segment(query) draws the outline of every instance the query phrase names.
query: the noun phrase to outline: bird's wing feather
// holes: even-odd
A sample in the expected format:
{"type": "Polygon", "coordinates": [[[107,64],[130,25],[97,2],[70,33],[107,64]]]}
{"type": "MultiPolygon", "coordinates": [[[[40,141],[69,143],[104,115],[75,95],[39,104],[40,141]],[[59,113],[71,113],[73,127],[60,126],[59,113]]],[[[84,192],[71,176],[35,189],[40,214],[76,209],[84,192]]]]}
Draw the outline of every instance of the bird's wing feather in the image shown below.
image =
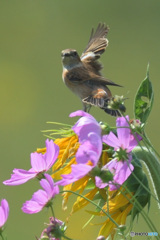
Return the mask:
{"type": "Polygon", "coordinates": [[[85,64],[89,65],[95,71],[100,75],[100,71],[103,67],[101,63],[97,61],[105,50],[108,45],[108,41],[106,38],[106,36],[109,30],[109,28],[103,24],[99,23],[99,24],[95,32],[94,33],[94,29],[92,29],[91,35],[88,43],[84,51],[81,56],[81,61],[85,64]]]}
{"type": "Polygon", "coordinates": [[[106,36],[109,30],[109,28],[103,24],[99,23],[99,24],[94,34],[94,29],[92,29],[91,35],[88,43],[81,57],[82,60],[84,56],[90,52],[92,52],[96,54],[96,55],[98,54],[102,54],[105,50],[108,44],[108,39],[107,41],[106,36]]]}
{"type": "Polygon", "coordinates": [[[108,85],[117,86],[121,87],[121,86],[115,83],[110,80],[105,78],[102,76],[97,75],[91,72],[90,75],[87,70],[83,68],[81,70],[80,66],[79,69],[78,67],[76,72],[75,69],[68,71],[68,74],[67,72],[66,76],[70,82],[71,81],[73,83],[83,83],[81,84],[88,82],[88,84],[99,85],[108,85]]]}
{"type": "Polygon", "coordinates": [[[95,84],[108,85],[109,85],[121,87],[123,86],[117,84],[110,80],[105,78],[102,76],[98,76],[96,77],[91,79],[88,81],[95,83],[93,84],[97,83],[95,84]]]}

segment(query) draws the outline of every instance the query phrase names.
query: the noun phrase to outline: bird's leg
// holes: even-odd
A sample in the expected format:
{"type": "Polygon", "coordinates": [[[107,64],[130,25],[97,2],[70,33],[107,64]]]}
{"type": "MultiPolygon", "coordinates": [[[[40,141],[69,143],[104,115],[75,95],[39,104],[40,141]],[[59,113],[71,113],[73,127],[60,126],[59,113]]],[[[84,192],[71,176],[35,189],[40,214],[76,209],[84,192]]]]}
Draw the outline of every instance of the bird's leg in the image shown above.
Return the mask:
{"type": "Polygon", "coordinates": [[[83,109],[84,111],[89,113],[91,106],[92,105],[87,104],[83,102],[82,101],[83,107],[83,109]]]}

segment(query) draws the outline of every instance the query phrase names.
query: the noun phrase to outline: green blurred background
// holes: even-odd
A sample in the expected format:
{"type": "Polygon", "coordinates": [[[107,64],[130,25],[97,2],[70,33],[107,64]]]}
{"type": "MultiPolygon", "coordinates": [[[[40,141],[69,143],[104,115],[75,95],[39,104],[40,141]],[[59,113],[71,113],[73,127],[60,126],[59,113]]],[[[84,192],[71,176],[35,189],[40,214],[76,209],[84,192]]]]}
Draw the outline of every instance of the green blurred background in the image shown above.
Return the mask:
{"type": "MultiPolygon", "coordinates": [[[[80,54],[84,49],[88,41],[92,27],[97,27],[99,22],[104,22],[111,28],[108,35],[109,45],[106,52],[101,59],[104,65],[103,74],[113,81],[124,86],[124,88],[111,87],[113,94],[123,95],[129,98],[126,102],[127,112],[133,118],[133,100],[140,82],[145,78],[148,61],[150,65],[150,76],[155,92],[155,100],[152,112],[147,124],[147,133],[155,148],[159,151],[159,104],[160,98],[159,94],[160,58],[160,0],[113,0],[89,1],[61,0],[0,0],[0,117],[0,144],[1,148],[0,181],[0,198],[7,198],[10,205],[10,214],[6,231],[9,239],[16,240],[22,239],[27,240],[35,239],[35,236],[39,236],[44,227],[44,222],[48,222],[49,213],[46,209],[40,213],[33,215],[24,214],[21,210],[22,203],[30,199],[33,192],[40,188],[36,181],[29,182],[21,186],[11,187],[4,186],[2,182],[10,177],[13,168],[30,169],[30,153],[37,148],[45,146],[45,138],[40,130],[51,128],[45,122],[50,121],[63,122],[73,124],[75,120],[68,117],[69,113],[82,108],[78,98],[71,93],[62,82],[61,74],[62,70],[60,52],[66,48],[75,48],[80,54]]],[[[85,239],[94,240],[100,226],[90,226],[81,232],[82,227],[89,215],[83,211],[72,216],[69,222],[69,228],[67,232],[69,236],[80,240],[85,239]]],[[[114,126],[116,120],[97,108],[92,108],[91,112],[98,120],[107,121],[114,126]]],[[[67,212],[61,211],[61,196],[55,199],[56,216],[65,221],[73,202],[69,203],[67,212]]],[[[149,215],[154,221],[158,229],[160,219],[155,201],[153,201],[149,215]]],[[[134,231],[150,231],[140,216],[139,224],[135,224],[134,231]]]]}

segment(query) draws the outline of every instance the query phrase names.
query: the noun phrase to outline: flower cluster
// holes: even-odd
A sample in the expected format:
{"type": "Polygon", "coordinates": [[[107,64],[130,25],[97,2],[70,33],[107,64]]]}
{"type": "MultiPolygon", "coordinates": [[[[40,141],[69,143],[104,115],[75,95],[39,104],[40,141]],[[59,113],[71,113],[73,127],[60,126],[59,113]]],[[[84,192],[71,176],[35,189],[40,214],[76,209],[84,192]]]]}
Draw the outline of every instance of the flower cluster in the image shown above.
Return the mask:
{"type": "Polygon", "coordinates": [[[50,217],[50,221],[47,228],[44,229],[39,240],[43,239],[60,240],[63,235],[64,237],[64,232],[66,231],[66,227],[64,223],[60,220],[53,217],[50,217]]]}
{"type": "MultiPolygon", "coordinates": [[[[46,140],[46,148],[40,149],[31,154],[31,167],[28,171],[23,169],[14,169],[10,179],[3,182],[6,185],[20,185],[34,178],[38,179],[42,188],[35,192],[30,200],[23,203],[22,211],[29,214],[40,212],[45,207],[51,207],[53,214],[52,203],[54,198],[59,192],[59,188],[63,186],[63,208],[66,209],[68,198],[73,192],[79,191],[79,195],[72,209],[72,214],[85,206],[97,196],[102,200],[103,199],[104,204],[99,212],[94,214],[98,216],[107,216],[107,220],[103,224],[98,235],[106,237],[110,234],[114,234],[115,228],[125,223],[127,215],[134,209],[134,204],[135,200],[133,197],[136,189],[131,188],[130,181],[133,171],[136,176],[137,165],[134,162],[132,151],[139,143],[143,138],[131,129],[129,116],[122,117],[118,117],[116,121],[116,131],[110,131],[106,132],[93,116],[83,111],[77,111],[70,114],[70,117],[80,117],[72,128],[72,132],[69,136],[57,139],[53,143],[53,140],[46,140]],[[92,187],[83,195],[83,194],[89,183],[92,187]],[[52,175],[46,173],[52,168],[52,175]]],[[[46,239],[60,239],[64,234],[65,229],[64,224],[53,216],[49,225],[42,233],[40,240],[44,235],[46,239]]],[[[5,223],[6,218],[3,219],[5,223]]]]}
{"type": "Polygon", "coordinates": [[[62,175],[61,174],[62,180],[56,183],[64,186],[77,181],[91,172],[91,170],[97,166],[102,152],[102,147],[104,143],[110,147],[114,147],[114,158],[102,167],[101,171],[108,170],[113,174],[113,180],[109,182],[103,182],[103,179],[100,178],[100,176],[95,177],[95,183],[98,188],[103,188],[109,186],[110,191],[118,189],[121,185],[125,182],[132,172],[134,168],[131,163],[132,157],[131,152],[138,143],[137,139],[133,136],[129,127],[129,117],[119,117],[116,122],[117,128],[117,137],[112,131],[107,135],[102,135],[101,127],[95,119],[89,114],[82,111],[78,111],[69,115],[72,117],[81,116],[77,123],[72,128],[75,133],[78,137],[80,145],[76,154],[76,164],[72,164],[71,169],[72,169],[70,174],[62,175]]]}
{"type": "MultiPolygon", "coordinates": [[[[70,114],[70,117],[74,117],[79,116],[80,118],[72,128],[75,134],[69,137],[56,140],[56,141],[60,148],[61,155],[58,157],[57,166],[53,166],[53,173],[52,177],[56,179],[58,185],[64,186],[63,203],[63,208],[66,210],[68,198],[71,194],[71,192],[75,192],[79,190],[81,194],[85,191],[85,189],[91,180],[93,182],[93,186],[87,193],[82,196],[79,196],[73,206],[72,213],[73,213],[81,209],[89,203],[86,198],[92,201],[96,195],[100,194],[101,198],[105,199],[106,203],[103,208],[106,213],[108,209],[110,214],[115,216],[111,218],[113,221],[109,218],[104,222],[99,234],[102,234],[106,237],[114,231],[115,227],[125,223],[127,215],[131,212],[133,205],[131,200],[133,196],[132,192],[127,195],[127,191],[123,188],[123,184],[127,182],[135,168],[133,164],[132,151],[139,143],[143,138],[139,135],[131,132],[129,116],[117,118],[116,122],[117,134],[110,131],[108,134],[103,134],[101,125],[89,114],[82,111],[78,111],[70,114]],[[109,153],[111,148],[113,154],[109,153]],[[107,195],[107,187],[109,191],[107,195]],[[114,202],[112,207],[112,201],[114,202]],[[107,204],[109,201],[109,207],[107,204]]],[[[103,216],[103,212],[99,214],[103,216]]]]}

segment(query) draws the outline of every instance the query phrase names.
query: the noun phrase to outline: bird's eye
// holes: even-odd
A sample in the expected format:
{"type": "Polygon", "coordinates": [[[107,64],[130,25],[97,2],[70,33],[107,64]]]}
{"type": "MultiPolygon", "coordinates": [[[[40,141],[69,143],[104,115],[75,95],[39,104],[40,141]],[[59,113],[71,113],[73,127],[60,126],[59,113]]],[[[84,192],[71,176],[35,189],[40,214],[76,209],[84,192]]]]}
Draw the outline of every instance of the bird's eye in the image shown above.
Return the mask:
{"type": "Polygon", "coordinates": [[[77,51],[73,52],[73,56],[77,56],[77,52],[75,52],[77,51]]]}
{"type": "Polygon", "coordinates": [[[62,55],[66,57],[70,56],[70,53],[67,52],[62,55]]]}

